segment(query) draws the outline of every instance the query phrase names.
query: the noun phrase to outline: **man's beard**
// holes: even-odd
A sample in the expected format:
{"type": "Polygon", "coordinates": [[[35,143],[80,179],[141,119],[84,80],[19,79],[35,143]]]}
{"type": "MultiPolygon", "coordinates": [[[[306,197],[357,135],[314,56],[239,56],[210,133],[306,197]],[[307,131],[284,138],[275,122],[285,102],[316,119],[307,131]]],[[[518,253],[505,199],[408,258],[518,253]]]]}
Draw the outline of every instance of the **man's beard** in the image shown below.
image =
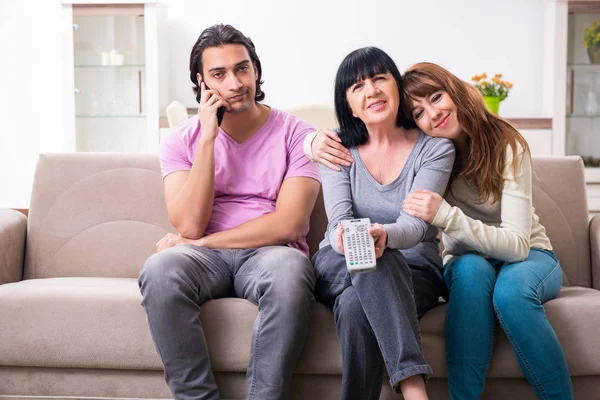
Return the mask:
{"type": "Polygon", "coordinates": [[[251,101],[248,101],[234,108],[233,106],[232,109],[227,111],[228,112],[235,114],[237,114],[248,111],[251,107],[252,106],[252,102],[251,101]]]}
{"type": "Polygon", "coordinates": [[[245,88],[245,94],[242,98],[244,102],[236,102],[236,105],[231,105],[231,110],[227,111],[233,114],[237,114],[242,113],[247,111],[254,105],[254,101],[255,93],[249,88],[245,88]]]}

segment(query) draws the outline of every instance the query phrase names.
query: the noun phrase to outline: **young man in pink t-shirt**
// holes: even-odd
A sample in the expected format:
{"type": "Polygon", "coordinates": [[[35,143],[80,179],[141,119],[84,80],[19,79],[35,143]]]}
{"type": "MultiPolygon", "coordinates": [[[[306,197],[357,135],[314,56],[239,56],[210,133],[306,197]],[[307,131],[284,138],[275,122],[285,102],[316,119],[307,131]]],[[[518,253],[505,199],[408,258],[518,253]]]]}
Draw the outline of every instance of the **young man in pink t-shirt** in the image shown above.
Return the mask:
{"type": "Polygon", "coordinates": [[[305,157],[303,151],[303,138],[313,130],[311,126],[291,115],[259,103],[265,96],[261,89],[261,65],[251,40],[230,25],[215,25],[203,31],[192,50],[190,60],[190,76],[200,104],[198,115],[175,128],[161,146],[160,156],[168,216],[180,235],[168,234],[157,243],[157,252],[146,261],[140,275],[139,282],[151,334],[165,369],[167,383],[177,399],[219,399],[219,393],[212,371],[200,317],[200,306],[211,298],[242,297],[259,306],[259,315],[253,329],[251,354],[247,377],[247,398],[252,399],[280,399],[288,397],[292,376],[307,334],[313,289],[315,280],[306,242],[309,220],[319,189],[319,168],[305,157]],[[221,107],[225,108],[222,124],[218,126],[217,110],[221,107]]]}

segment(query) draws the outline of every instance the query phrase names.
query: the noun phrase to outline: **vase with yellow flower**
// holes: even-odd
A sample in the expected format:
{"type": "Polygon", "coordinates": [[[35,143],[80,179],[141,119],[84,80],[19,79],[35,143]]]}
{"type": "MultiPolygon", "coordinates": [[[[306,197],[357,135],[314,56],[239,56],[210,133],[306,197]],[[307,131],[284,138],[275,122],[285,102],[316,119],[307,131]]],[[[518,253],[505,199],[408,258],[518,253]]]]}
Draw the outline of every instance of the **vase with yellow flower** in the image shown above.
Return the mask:
{"type": "Polygon", "coordinates": [[[495,114],[498,114],[500,102],[506,99],[510,90],[512,89],[513,85],[511,82],[502,80],[502,74],[495,74],[489,81],[486,72],[480,75],[476,75],[471,78],[474,83],[474,85],[482,95],[485,103],[490,111],[495,114]]]}
{"type": "Polygon", "coordinates": [[[589,59],[591,64],[600,64],[600,20],[595,20],[590,26],[586,27],[583,38],[584,46],[586,47],[589,59]]]}

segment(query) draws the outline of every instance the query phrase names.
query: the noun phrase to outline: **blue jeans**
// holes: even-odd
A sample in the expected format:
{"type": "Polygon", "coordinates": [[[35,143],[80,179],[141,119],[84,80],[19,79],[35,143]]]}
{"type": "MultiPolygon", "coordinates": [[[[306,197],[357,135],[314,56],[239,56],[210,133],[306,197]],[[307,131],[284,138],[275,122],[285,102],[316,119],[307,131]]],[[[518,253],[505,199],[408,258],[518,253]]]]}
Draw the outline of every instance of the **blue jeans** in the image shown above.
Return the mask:
{"type": "Polygon", "coordinates": [[[452,259],[445,268],[444,280],[450,292],[446,320],[446,332],[448,379],[451,399],[462,400],[479,399],[482,394],[492,351],[495,323],[497,319],[512,346],[522,371],[540,399],[574,399],[573,391],[567,364],[560,344],[542,306],[543,303],[556,297],[562,284],[562,270],[553,252],[545,250],[531,249],[528,258],[521,262],[509,263],[494,259],[487,259],[475,254],[468,254],[452,259]]]}
{"type": "Polygon", "coordinates": [[[226,297],[244,298],[258,306],[259,312],[253,327],[251,355],[247,375],[247,399],[274,400],[289,398],[292,376],[307,336],[315,278],[310,260],[298,250],[284,246],[272,246],[255,249],[212,249],[191,245],[181,245],[164,250],[151,256],[145,263],[140,275],[139,282],[151,335],[165,370],[165,379],[177,400],[219,400],[219,393],[212,370],[206,341],[200,318],[200,306],[209,300],[226,297]]]}
{"type": "Polygon", "coordinates": [[[317,280],[315,287],[315,299],[333,308],[342,361],[342,377],[341,400],[375,400],[380,398],[384,369],[388,371],[391,386],[396,390],[400,381],[415,375],[430,375],[432,371],[423,355],[418,318],[436,305],[444,282],[433,271],[436,267],[423,259],[421,265],[410,265],[399,250],[386,249],[377,262],[377,269],[373,272],[350,274],[347,270],[344,256],[336,253],[329,245],[320,249],[313,257],[317,280]]]}

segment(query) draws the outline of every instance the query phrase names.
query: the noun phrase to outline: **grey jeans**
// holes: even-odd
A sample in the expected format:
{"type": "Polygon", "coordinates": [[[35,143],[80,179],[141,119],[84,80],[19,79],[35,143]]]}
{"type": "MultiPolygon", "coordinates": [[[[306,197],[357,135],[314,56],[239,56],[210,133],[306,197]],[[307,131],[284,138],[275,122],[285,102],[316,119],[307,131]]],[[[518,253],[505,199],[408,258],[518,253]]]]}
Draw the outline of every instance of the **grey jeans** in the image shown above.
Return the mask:
{"type": "Polygon", "coordinates": [[[388,372],[391,386],[396,390],[400,381],[417,374],[430,375],[432,370],[423,357],[418,318],[437,304],[442,285],[439,275],[433,271],[434,265],[410,266],[400,251],[387,248],[377,262],[377,269],[373,272],[350,274],[346,268],[344,256],[336,253],[329,245],[320,249],[313,257],[317,280],[315,291],[315,299],[332,307],[342,356],[342,381],[341,398],[345,400],[352,399],[360,400],[379,399],[385,366],[388,372]],[[426,271],[432,267],[431,275],[426,271]]]}
{"type": "Polygon", "coordinates": [[[273,246],[256,249],[214,250],[192,245],[181,245],[153,254],[145,263],[140,274],[139,283],[151,336],[164,366],[166,381],[177,400],[219,399],[219,393],[212,370],[200,317],[200,305],[211,299],[230,297],[244,298],[258,306],[259,312],[253,327],[251,355],[247,375],[247,399],[288,399],[292,376],[307,335],[315,278],[310,260],[300,251],[284,246],[273,246]]]}

